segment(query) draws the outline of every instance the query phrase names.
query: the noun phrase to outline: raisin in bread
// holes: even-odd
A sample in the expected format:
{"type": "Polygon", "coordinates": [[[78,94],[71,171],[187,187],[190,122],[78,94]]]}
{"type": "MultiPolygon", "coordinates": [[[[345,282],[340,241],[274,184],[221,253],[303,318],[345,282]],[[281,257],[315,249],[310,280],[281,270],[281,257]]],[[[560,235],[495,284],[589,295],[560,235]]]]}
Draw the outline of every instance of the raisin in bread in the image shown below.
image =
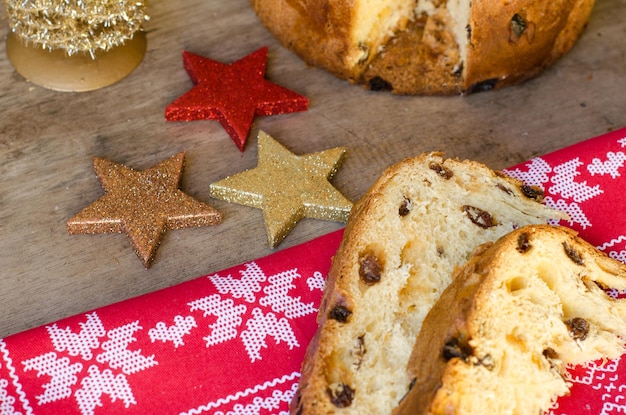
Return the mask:
{"type": "Polygon", "coordinates": [[[534,226],[530,225],[510,233],[474,257],[455,274],[453,281],[425,319],[410,363],[410,375],[415,381],[414,387],[398,408],[398,414],[453,414],[457,415],[508,414],[540,414],[549,409],[557,397],[567,394],[570,386],[565,375],[566,365],[622,356],[626,332],[626,300],[617,300],[606,294],[605,288],[626,290],[626,266],[602,253],[578,237],[571,229],[546,225],[534,226]]]}
{"type": "Polygon", "coordinates": [[[371,89],[389,89],[398,94],[456,94],[495,88],[522,81],[535,76],[571,48],[582,32],[590,16],[594,0],[558,0],[548,1],[514,0],[507,1],[469,0],[250,0],[260,20],[276,38],[311,65],[322,67],[341,78],[368,85],[371,89]]]}
{"type": "Polygon", "coordinates": [[[440,153],[426,153],[389,167],[352,209],[342,241],[331,265],[318,318],[320,326],[307,350],[298,391],[292,403],[292,412],[300,414],[388,414],[407,392],[411,382],[406,369],[422,321],[443,290],[450,282],[453,268],[465,262],[475,247],[488,241],[492,241],[520,226],[561,218],[566,216],[541,204],[542,194],[538,189],[525,186],[520,182],[493,171],[481,163],[446,158],[440,153]]]}

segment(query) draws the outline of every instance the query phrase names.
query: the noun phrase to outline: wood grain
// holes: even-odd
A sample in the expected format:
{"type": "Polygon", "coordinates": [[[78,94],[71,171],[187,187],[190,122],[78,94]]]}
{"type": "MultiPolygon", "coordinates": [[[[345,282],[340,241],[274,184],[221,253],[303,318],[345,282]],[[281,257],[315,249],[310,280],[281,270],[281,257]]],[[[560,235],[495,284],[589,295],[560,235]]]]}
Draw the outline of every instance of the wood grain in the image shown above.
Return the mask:
{"type": "MultiPolygon", "coordinates": [[[[404,97],[372,92],[337,79],[321,70],[307,66],[297,57],[282,47],[259,23],[246,0],[188,0],[183,2],[153,1],[149,7],[150,21],[145,24],[149,48],[143,62],[128,78],[104,89],[82,93],[53,92],[29,83],[16,73],[6,58],[5,44],[0,45],[0,156],[0,337],[214,272],[275,252],[268,247],[260,210],[211,199],[208,184],[256,165],[256,133],[263,129],[297,155],[339,146],[348,147],[347,158],[332,183],[351,200],[358,199],[387,165],[426,150],[444,150],[448,155],[478,160],[499,169],[626,125],[626,2],[622,0],[599,0],[585,33],[573,50],[538,78],[519,86],[466,97],[404,97]],[[103,193],[92,167],[92,157],[99,156],[141,170],[181,151],[186,152],[186,168],[181,187],[185,192],[217,208],[224,214],[224,223],[213,227],[168,231],[151,268],[146,271],[123,235],[68,236],[65,221],[103,193]],[[310,98],[310,108],[307,112],[256,118],[246,150],[241,153],[216,121],[173,123],[164,120],[164,107],[192,86],[182,66],[181,51],[186,50],[225,62],[236,60],[264,45],[269,47],[267,78],[310,98]]],[[[276,250],[298,244],[342,227],[337,223],[308,219],[301,221],[276,250]]],[[[4,9],[0,15],[0,34],[4,41],[9,30],[4,9]]]]}

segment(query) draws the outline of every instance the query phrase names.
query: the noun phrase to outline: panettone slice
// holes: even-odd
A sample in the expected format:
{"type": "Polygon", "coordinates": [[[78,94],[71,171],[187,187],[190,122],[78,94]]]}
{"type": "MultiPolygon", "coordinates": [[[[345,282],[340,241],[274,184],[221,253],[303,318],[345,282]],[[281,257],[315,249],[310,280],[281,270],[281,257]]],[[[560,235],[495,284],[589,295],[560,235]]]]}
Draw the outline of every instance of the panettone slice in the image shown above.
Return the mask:
{"type": "Polygon", "coordinates": [[[398,408],[398,414],[452,414],[459,415],[540,414],[548,410],[557,398],[568,393],[571,386],[566,377],[566,366],[602,359],[614,359],[623,355],[626,332],[626,299],[617,299],[606,292],[610,289],[617,291],[626,289],[626,265],[607,256],[566,228],[546,225],[531,225],[512,232],[477,254],[455,273],[453,281],[426,317],[411,358],[409,375],[414,381],[413,387],[398,408]]]}
{"type": "Polygon", "coordinates": [[[353,208],[340,246],[331,265],[319,314],[319,328],[307,351],[297,392],[292,405],[292,412],[300,414],[389,414],[409,390],[412,379],[407,376],[407,364],[423,319],[450,281],[453,269],[466,261],[476,246],[496,239],[518,227],[567,216],[543,205],[541,191],[498,173],[478,162],[448,158],[435,152],[404,160],[388,168],[353,208]]]}

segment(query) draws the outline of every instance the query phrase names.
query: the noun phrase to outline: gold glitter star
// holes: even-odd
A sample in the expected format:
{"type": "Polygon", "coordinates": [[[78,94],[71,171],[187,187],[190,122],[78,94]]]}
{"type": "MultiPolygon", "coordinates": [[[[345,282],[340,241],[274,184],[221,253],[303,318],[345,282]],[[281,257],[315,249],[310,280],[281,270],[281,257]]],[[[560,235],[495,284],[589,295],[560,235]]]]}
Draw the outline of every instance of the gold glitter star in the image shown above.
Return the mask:
{"type": "Polygon", "coordinates": [[[210,185],[212,196],[225,201],[262,209],[269,243],[272,248],[276,247],[294,227],[299,220],[305,217],[326,220],[345,222],[353,204],[329,183],[345,154],[345,149],[341,147],[301,156],[294,155],[269,135],[261,131],[258,135],[258,167],[231,176],[210,185]]]}
{"type": "Polygon", "coordinates": [[[73,217],[66,223],[69,234],[126,233],[134,249],[146,268],[150,266],[162,237],[167,230],[174,229],[214,225],[221,221],[221,214],[213,208],[195,199],[179,190],[179,184],[182,174],[185,153],[179,153],[144,171],[137,171],[114,162],[99,158],[94,158],[94,169],[104,190],[105,194],[73,217]]]}

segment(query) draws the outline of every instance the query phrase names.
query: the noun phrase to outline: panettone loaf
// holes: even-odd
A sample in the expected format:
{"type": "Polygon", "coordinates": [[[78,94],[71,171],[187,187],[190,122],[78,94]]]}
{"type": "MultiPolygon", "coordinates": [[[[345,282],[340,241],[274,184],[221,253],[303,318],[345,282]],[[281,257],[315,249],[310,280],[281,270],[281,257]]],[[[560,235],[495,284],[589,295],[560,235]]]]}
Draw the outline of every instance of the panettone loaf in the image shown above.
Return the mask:
{"type": "Polygon", "coordinates": [[[453,281],[425,319],[411,359],[409,372],[415,384],[397,410],[397,414],[449,414],[460,415],[541,414],[548,410],[557,398],[568,393],[570,387],[566,374],[566,365],[601,359],[617,358],[623,354],[626,331],[626,299],[617,300],[607,294],[606,289],[626,290],[626,265],[608,257],[580,238],[570,229],[546,225],[531,226],[513,231],[473,258],[455,273],[453,281]]]}
{"type": "Polygon", "coordinates": [[[523,81],[536,75],[571,48],[582,32],[590,16],[594,0],[556,0],[548,1],[514,0],[506,1],[478,0],[250,0],[261,21],[277,39],[311,65],[322,67],[341,78],[367,85],[373,89],[388,89],[399,94],[454,94],[485,90],[523,81]]]}
{"type": "Polygon", "coordinates": [[[488,241],[494,241],[517,227],[565,217],[562,213],[548,208],[540,203],[543,194],[537,189],[493,171],[481,163],[446,158],[440,153],[426,153],[389,167],[352,209],[340,247],[331,265],[318,317],[319,327],[307,350],[298,390],[292,403],[292,414],[389,414],[408,391],[412,380],[407,374],[407,364],[423,319],[450,281],[452,270],[467,260],[474,248],[488,241]]]}

